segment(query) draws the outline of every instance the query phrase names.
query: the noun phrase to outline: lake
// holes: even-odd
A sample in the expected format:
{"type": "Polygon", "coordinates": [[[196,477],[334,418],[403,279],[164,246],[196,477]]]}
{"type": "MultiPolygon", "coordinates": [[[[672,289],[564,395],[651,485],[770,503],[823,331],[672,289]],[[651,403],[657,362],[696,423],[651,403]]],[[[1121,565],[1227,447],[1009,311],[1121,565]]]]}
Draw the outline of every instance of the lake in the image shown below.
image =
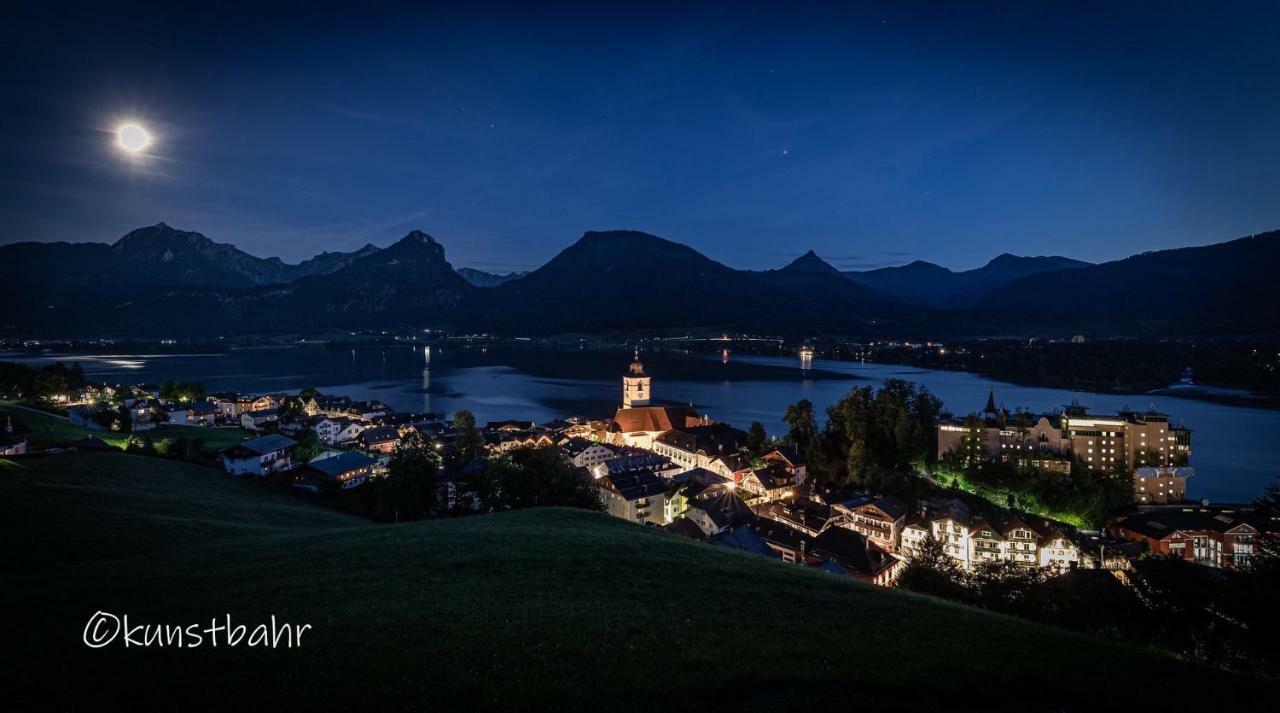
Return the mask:
{"type": "MultiPolygon", "coordinates": [[[[248,348],[213,354],[0,355],[0,359],[37,365],[56,360],[80,362],[90,380],[118,383],[160,383],[167,379],[202,381],[210,391],[293,392],[308,386],[357,399],[378,399],[399,411],[450,414],[459,409],[473,410],[479,420],[525,419],[541,422],[567,415],[609,417],[620,401],[620,379],[632,356],[624,350],[554,349],[536,346],[447,345],[338,348],[319,346],[248,348]]],[[[942,399],[947,409],[960,414],[981,410],[992,387],[998,401],[1011,410],[1019,406],[1038,412],[1050,411],[1076,399],[1096,413],[1113,413],[1127,405],[1141,410],[1151,405],[1194,429],[1192,463],[1199,474],[1188,484],[1189,498],[1244,502],[1256,498],[1278,473],[1275,456],[1280,449],[1280,411],[1226,405],[1171,396],[1103,394],[1018,386],[994,381],[973,374],[889,365],[817,360],[810,371],[801,370],[798,358],[701,354],[671,350],[642,353],[657,403],[694,404],[700,412],[744,428],[757,419],[774,435],[785,432],[781,417],[787,405],[806,397],[822,412],[852,387],[895,377],[923,384],[942,399]]]]}

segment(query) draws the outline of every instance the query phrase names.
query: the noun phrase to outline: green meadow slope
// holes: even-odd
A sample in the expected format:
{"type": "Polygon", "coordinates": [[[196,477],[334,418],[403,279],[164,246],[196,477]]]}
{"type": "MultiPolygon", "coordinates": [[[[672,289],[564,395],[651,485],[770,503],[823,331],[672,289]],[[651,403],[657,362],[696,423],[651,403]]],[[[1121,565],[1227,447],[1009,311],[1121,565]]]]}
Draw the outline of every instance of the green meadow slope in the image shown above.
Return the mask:
{"type": "Polygon", "coordinates": [[[680,539],[593,513],[555,508],[382,527],[324,509],[262,483],[233,480],[211,469],[123,454],[90,453],[0,461],[0,516],[6,535],[2,593],[9,644],[24,655],[10,659],[12,709],[78,710],[103,701],[127,702],[134,710],[283,709],[409,710],[538,708],[631,710],[916,709],[1047,710],[1187,705],[1187,681],[1200,691],[1243,693],[1241,680],[1149,652],[680,539]],[[86,621],[97,610],[129,615],[133,623],[201,624],[230,613],[238,623],[257,624],[271,616],[312,626],[301,649],[89,649],[80,642],[86,621]]]}

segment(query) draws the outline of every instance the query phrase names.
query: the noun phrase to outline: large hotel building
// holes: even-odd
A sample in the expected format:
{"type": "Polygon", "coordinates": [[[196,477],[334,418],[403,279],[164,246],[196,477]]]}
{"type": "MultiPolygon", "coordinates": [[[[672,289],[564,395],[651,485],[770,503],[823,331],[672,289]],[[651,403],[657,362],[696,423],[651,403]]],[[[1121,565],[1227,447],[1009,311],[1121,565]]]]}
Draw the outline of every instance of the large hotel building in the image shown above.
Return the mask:
{"type": "Polygon", "coordinates": [[[1185,478],[1191,447],[1191,430],[1171,423],[1168,415],[1149,410],[1145,412],[1125,410],[1113,415],[1094,415],[1076,401],[1058,413],[1035,415],[1024,412],[1013,413],[997,408],[992,392],[982,413],[963,419],[946,419],[940,423],[938,433],[938,455],[957,450],[967,457],[1017,462],[1047,470],[1068,472],[1073,458],[1078,458],[1091,468],[1103,471],[1121,467],[1135,474],[1135,495],[1143,502],[1179,502],[1185,494],[1185,478]]]}

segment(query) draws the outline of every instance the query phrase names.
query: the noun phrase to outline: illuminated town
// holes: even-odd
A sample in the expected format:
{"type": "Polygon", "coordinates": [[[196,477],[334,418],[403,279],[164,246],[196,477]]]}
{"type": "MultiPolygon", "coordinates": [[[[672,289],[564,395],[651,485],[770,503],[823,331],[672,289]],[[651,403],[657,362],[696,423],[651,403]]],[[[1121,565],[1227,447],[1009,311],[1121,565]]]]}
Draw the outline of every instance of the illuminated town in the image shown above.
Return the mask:
{"type": "Polygon", "coordinates": [[[0,519],[8,711],[693,711],[1210,711],[1266,704],[1280,676],[1280,316],[1275,293],[1280,264],[1280,3],[847,2],[817,3],[204,2],[12,0],[0,33],[0,519]]]}

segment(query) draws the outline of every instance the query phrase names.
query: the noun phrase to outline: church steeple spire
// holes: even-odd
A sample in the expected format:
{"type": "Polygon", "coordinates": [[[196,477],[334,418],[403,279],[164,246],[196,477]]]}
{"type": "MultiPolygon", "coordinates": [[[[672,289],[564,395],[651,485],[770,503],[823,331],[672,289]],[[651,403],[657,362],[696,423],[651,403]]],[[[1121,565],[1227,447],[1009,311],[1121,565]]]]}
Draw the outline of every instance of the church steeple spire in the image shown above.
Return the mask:
{"type": "Polygon", "coordinates": [[[633,376],[644,376],[645,374],[643,364],[639,361],[638,347],[636,347],[634,353],[633,361],[630,366],[630,374],[633,376]]]}
{"type": "Polygon", "coordinates": [[[994,390],[992,387],[989,392],[988,400],[984,409],[984,414],[993,415],[997,412],[997,409],[994,398],[994,390]]]}

